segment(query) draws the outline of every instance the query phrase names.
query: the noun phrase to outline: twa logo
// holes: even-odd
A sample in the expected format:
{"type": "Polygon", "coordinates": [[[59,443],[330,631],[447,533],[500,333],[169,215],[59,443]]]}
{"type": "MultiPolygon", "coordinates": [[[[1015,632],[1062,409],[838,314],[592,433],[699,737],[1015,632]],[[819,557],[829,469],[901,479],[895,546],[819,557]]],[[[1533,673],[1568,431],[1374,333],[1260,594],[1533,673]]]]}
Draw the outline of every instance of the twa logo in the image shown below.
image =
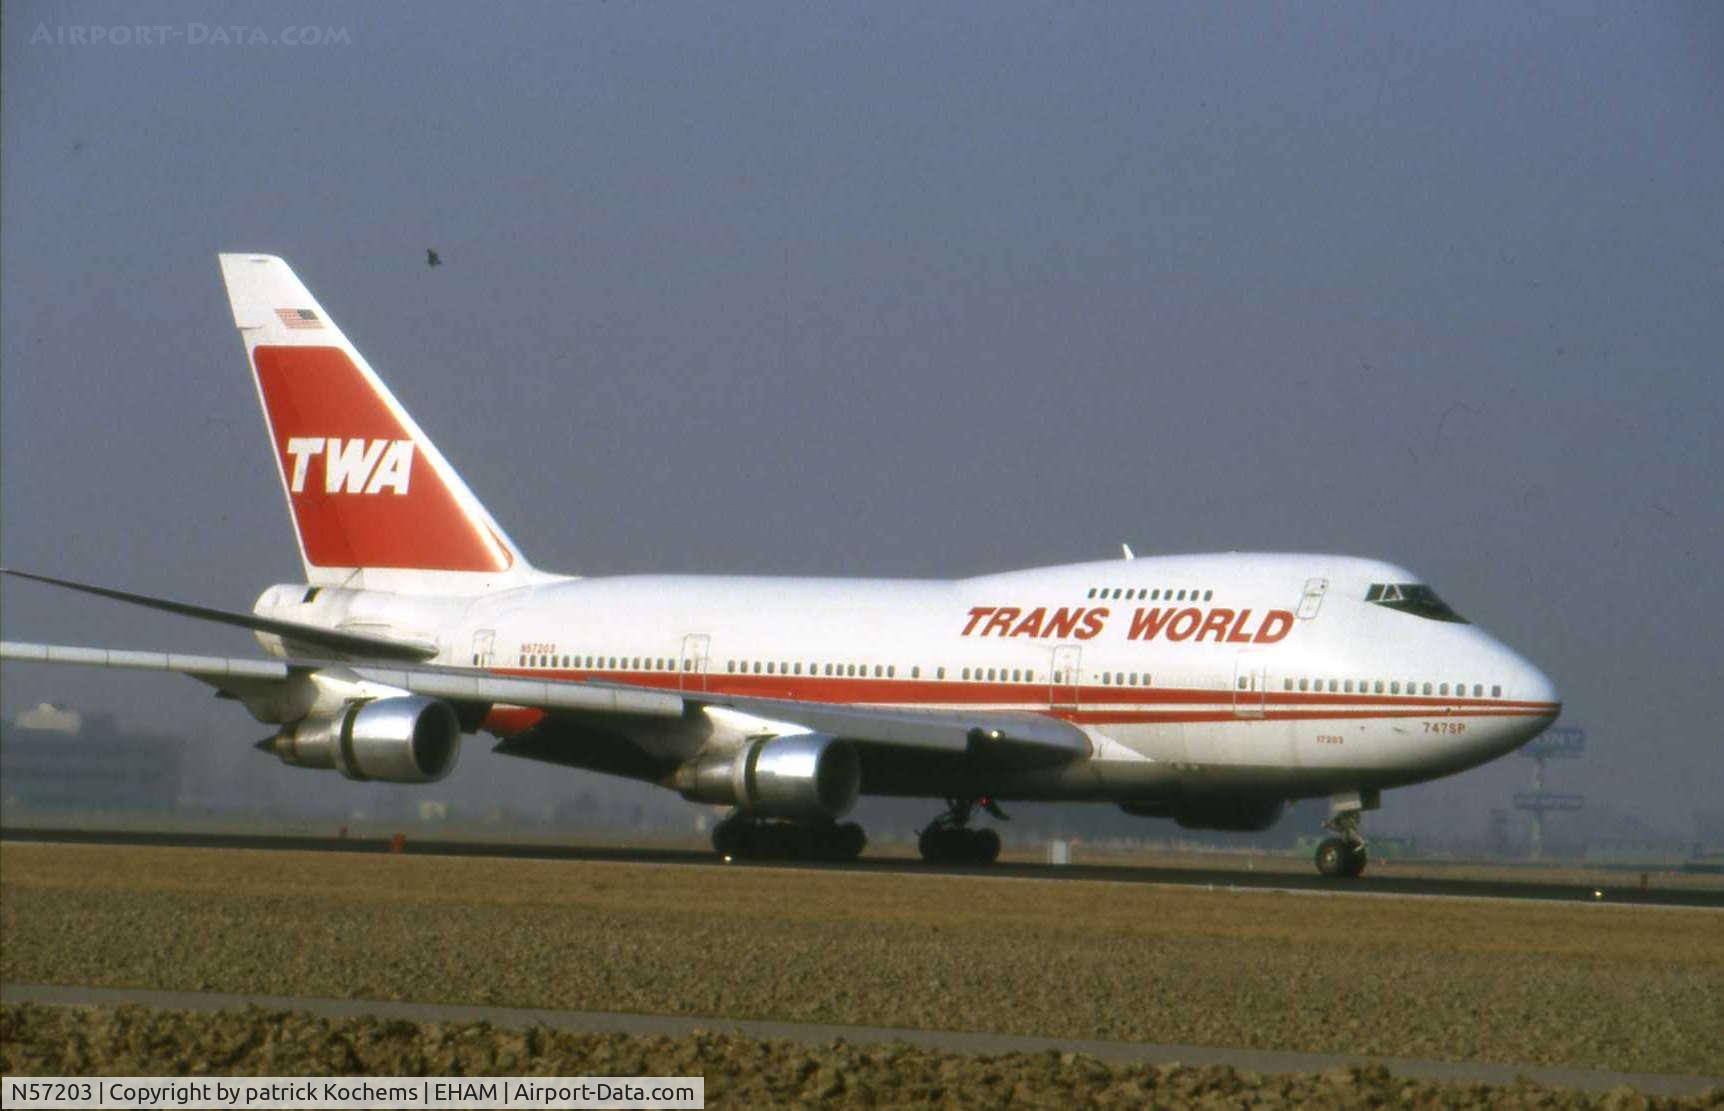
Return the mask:
{"type": "Polygon", "coordinates": [[[304,493],[313,458],[322,458],[324,474],[323,491],[330,494],[343,493],[372,495],[388,490],[397,495],[407,495],[414,453],[414,444],[411,440],[305,437],[293,437],[288,439],[286,451],[292,459],[290,489],[293,494],[304,493]]]}

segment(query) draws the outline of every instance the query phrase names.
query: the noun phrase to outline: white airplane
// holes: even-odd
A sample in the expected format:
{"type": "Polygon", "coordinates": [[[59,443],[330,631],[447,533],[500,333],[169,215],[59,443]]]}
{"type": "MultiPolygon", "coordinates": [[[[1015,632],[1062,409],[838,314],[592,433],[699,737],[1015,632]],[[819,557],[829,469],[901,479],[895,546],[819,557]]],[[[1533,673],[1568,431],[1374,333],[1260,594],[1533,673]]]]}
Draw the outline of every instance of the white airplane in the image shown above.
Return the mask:
{"type": "Polygon", "coordinates": [[[1329,555],[1239,553],[1130,558],[940,581],[646,575],[584,580],[534,568],[283,260],[268,255],[221,254],[221,269],[247,352],[305,567],[306,582],[268,587],[249,613],[224,611],[15,571],[6,573],[252,630],[274,660],[218,658],[5,642],[0,658],[180,672],[208,684],[280,731],[257,745],[295,767],[334,770],[352,779],[429,784],[451,772],[463,733],[490,732],[502,754],[644,780],[734,810],[713,832],[722,854],[854,858],[865,845],[861,828],[841,820],[861,793],[946,800],[920,841],[929,861],[990,863],[1000,851],[996,832],[971,825],[977,809],[1001,817],[998,800],[1098,800],[1195,829],[1266,830],[1292,799],[1329,796],[1333,833],[1315,854],[1324,875],[1358,876],[1367,860],[1359,819],[1387,789],[1450,775],[1505,754],[1540,734],[1561,711],[1554,684],[1525,658],[1461,618],[1411,572],[1380,561],[1329,555]]]}

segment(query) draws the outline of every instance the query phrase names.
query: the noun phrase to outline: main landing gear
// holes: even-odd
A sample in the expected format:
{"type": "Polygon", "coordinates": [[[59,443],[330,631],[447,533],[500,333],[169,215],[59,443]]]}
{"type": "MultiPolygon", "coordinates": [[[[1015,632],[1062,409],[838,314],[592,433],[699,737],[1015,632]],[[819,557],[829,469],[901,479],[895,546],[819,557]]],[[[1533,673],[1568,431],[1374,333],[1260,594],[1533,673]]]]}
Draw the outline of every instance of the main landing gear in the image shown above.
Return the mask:
{"type": "Polygon", "coordinates": [[[920,832],[918,846],[923,859],[930,864],[955,864],[988,865],[997,860],[1001,847],[999,835],[992,829],[968,829],[968,823],[978,805],[996,819],[1009,820],[1007,816],[991,798],[977,800],[949,799],[947,811],[937,817],[920,832]]]}
{"type": "Polygon", "coordinates": [[[1361,809],[1349,809],[1336,812],[1324,823],[1324,827],[1339,835],[1324,840],[1318,845],[1315,855],[1316,867],[1323,876],[1334,878],[1355,878],[1362,874],[1368,859],[1367,847],[1360,831],[1361,809]]]}
{"type": "Polygon", "coordinates": [[[861,827],[854,822],[813,824],[760,818],[741,813],[732,813],[714,827],[711,840],[714,849],[723,856],[747,859],[773,859],[823,861],[851,861],[859,856],[866,844],[866,836],[861,827]]]}

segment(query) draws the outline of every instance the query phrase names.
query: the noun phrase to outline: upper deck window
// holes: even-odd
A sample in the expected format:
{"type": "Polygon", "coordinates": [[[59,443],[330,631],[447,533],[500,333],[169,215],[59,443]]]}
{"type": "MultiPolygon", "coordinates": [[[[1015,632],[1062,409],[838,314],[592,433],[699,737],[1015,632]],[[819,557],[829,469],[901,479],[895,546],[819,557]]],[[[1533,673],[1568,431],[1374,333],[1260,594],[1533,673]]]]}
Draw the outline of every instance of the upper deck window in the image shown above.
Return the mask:
{"type": "Polygon", "coordinates": [[[1465,624],[1469,622],[1441,600],[1429,586],[1421,584],[1376,583],[1369,587],[1365,601],[1433,620],[1465,624]]]}

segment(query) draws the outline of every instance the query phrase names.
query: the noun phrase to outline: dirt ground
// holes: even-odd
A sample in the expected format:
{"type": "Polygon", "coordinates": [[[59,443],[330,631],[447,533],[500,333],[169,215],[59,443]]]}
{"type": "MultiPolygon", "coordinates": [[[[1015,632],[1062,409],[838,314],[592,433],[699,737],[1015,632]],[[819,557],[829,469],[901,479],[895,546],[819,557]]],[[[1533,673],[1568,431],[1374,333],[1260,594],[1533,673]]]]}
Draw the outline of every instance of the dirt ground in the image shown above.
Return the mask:
{"type": "Polygon", "coordinates": [[[805,1045],[711,1033],[679,1038],[500,1030],[483,1024],[427,1024],[369,1019],[326,1019],[266,1010],[200,1016],[133,1007],[72,1009],[22,1005],[0,1008],[0,1071],[8,1075],[52,1075],[703,1076],[708,1107],[867,1107],[921,1105],[941,1107],[1128,1107],[1161,1106],[1374,1108],[1392,1104],[1412,1108],[1724,1108],[1724,1090],[1689,1099],[1648,1099],[1626,1090],[1587,1095],[1532,1086],[1459,1086],[1396,1078],[1383,1068],[1344,1068],[1305,1076],[1263,1076],[1226,1067],[1111,1065],[1080,1054],[1051,1053],[972,1057],[899,1046],[805,1045]]]}
{"type": "Polygon", "coordinates": [[[567,862],[11,844],[0,847],[0,975],[5,981],[454,1002],[895,1026],[1713,1075],[1724,1071],[1724,919],[1714,912],[1576,905],[1224,892],[1107,883],[567,862]]]}

